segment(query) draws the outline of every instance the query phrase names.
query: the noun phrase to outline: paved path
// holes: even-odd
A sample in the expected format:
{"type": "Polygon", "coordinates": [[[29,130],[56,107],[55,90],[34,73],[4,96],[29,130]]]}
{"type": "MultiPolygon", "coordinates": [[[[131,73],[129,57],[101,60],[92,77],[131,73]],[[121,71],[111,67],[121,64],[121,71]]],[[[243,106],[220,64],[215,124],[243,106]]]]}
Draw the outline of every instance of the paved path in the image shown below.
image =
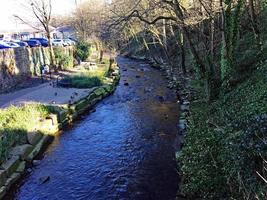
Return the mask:
{"type": "Polygon", "coordinates": [[[51,83],[45,83],[38,86],[30,88],[20,90],[12,93],[0,95],[0,108],[4,108],[9,106],[12,105],[17,105],[15,106],[31,103],[53,104],[65,104],[69,102],[70,100],[74,101],[79,99],[87,95],[93,89],[84,89],[70,88],[66,88],[54,87],[49,84],[51,83]]]}

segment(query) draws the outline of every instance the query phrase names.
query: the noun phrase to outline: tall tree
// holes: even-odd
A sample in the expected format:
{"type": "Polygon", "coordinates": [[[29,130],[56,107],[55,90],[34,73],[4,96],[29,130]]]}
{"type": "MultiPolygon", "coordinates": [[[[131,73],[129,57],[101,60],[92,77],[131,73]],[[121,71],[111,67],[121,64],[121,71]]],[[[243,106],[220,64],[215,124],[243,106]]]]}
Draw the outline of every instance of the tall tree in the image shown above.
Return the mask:
{"type": "Polygon", "coordinates": [[[55,69],[55,62],[54,53],[51,40],[51,31],[50,29],[51,21],[52,5],[51,0],[31,0],[30,3],[32,10],[32,11],[37,19],[42,25],[46,33],[46,36],[48,40],[48,43],[50,55],[51,64],[55,69]]]}

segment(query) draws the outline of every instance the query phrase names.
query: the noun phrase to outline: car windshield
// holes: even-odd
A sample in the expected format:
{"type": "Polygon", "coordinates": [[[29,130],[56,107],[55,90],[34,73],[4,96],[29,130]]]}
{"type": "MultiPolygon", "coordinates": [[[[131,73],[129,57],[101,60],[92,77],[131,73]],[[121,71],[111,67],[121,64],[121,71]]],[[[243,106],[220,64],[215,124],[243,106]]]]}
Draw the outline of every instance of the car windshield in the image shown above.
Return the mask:
{"type": "Polygon", "coordinates": [[[57,39],[53,41],[57,42],[61,42],[61,40],[57,39]]]}

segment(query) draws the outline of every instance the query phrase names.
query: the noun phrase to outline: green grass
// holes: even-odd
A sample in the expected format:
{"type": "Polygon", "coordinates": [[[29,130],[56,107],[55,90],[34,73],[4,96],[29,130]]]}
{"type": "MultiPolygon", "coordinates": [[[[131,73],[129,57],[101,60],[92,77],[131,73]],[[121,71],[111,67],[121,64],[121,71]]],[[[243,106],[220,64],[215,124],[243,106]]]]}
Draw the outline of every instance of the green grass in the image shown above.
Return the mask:
{"type": "Polygon", "coordinates": [[[70,77],[70,80],[72,87],[79,88],[90,88],[94,87],[101,86],[103,83],[100,77],[96,76],[92,76],[91,74],[87,73],[83,73],[79,75],[77,75],[70,77]]]}
{"type": "Polygon", "coordinates": [[[267,104],[267,89],[266,85],[267,81],[267,63],[258,67],[251,75],[251,76],[228,93],[215,102],[208,104],[204,102],[193,102],[191,106],[191,115],[189,119],[189,128],[186,138],[186,144],[178,157],[184,179],[182,186],[182,190],[188,197],[193,199],[197,197],[204,199],[264,199],[267,195],[267,185],[255,172],[259,172],[266,177],[267,173],[264,169],[266,166],[263,159],[267,159],[267,104]]]}
{"type": "Polygon", "coordinates": [[[108,74],[108,65],[106,65],[102,64],[104,65],[99,65],[99,67],[97,70],[91,71],[85,70],[81,72],[78,74],[71,76],[65,78],[70,82],[72,87],[79,88],[90,88],[100,86],[104,84],[104,79],[108,74]]]}
{"type": "Polygon", "coordinates": [[[0,145],[0,163],[9,157],[8,153],[10,148],[14,146],[19,144],[23,144],[27,143],[27,132],[35,131],[35,129],[42,132],[36,126],[40,120],[45,118],[50,112],[48,108],[44,106],[36,104],[27,105],[20,107],[16,107],[12,106],[8,108],[0,110],[0,138],[1,136],[0,145]]]}

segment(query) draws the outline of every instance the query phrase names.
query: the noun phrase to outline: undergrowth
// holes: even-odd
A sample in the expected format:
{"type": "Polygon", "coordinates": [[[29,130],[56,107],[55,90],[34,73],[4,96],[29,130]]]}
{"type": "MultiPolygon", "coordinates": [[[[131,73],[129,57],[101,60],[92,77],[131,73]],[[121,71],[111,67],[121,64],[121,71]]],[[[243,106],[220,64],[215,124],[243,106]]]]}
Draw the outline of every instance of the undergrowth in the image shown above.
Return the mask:
{"type": "Polygon", "coordinates": [[[193,102],[191,108],[191,115],[189,118],[189,127],[186,138],[186,144],[178,157],[181,166],[181,170],[184,180],[182,186],[182,191],[191,199],[199,198],[204,199],[267,199],[267,184],[263,181],[267,174],[266,168],[267,150],[267,89],[266,85],[267,81],[267,63],[257,68],[248,79],[237,86],[233,90],[212,103],[208,103],[199,101],[193,102]]]}

